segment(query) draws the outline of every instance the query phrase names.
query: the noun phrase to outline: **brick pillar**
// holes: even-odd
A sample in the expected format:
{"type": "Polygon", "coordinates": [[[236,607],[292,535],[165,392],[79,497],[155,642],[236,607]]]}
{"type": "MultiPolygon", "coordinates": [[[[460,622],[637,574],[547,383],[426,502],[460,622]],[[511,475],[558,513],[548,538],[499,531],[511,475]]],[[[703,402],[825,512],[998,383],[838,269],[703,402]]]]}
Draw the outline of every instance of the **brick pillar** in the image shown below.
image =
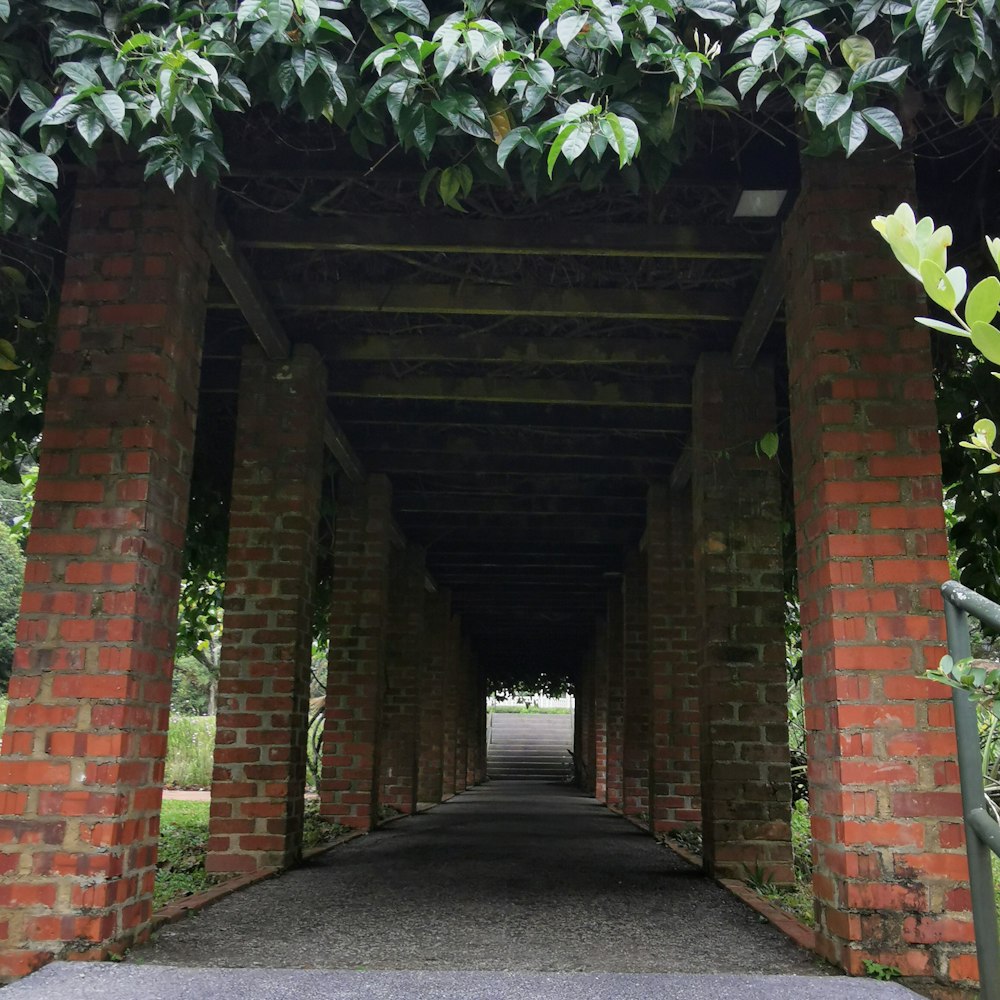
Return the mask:
{"type": "Polygon", "coordinates": [[[441,801],[443,797],[444,725],[445,714],[444,705],[447,682],[449,630],[450,626],[450,592],[444,590],[427,596],[425,614],[426,657],[424,679],[421,686],[418,782],[418,808],[426,808],[441,801]]]}
{"type": "Polygon", "coordinates": [[[594,641],[594,712],[593,735],[594,771],[594,794],[598,801],[607,802],[608,700],[609,689],[608,682],[608,639],[607,620],[606,615],[596,618],[594,641]]]}
{"type": "Polygon", "coordinates": [[[449,615],[446,629],[442,734],[442,799],[445,800],[456,795],[457,725],[457,679],[459,670],[460,632],[460,618],[456,615],[449,615]]]}
{"type": "Polygon", "coordinates": [[[475,784],[479,784],[486,780],[487,774],[487,763],[486,759],[487,749],[487,723],[486,712],[487,688],[485,675],[480,672],[476,692],[475,715],[477,736],[474,773],[475,784]]]}
{"type": "Polygon", "coordinates": [[[301,854],[306,741],[317,536],[322,485],[326,370],[314,347],[299,346],[290,361],[270,361],[256,346],[245,348],[241,372],[229,532],[210,829],[206,867],[211,872],[251,872],[293,864],[301,854]]]}
{"type": "Polygon", "coordinates": [[[468,718],[468,690],[470,667],[470,647],[468,638],[460,634],[457,641],[457,650],[455,680],[455,766],[454,777],[456,794],[463,792],[467,786],[468,718]]]}
{"type": "Polygon", "coordinates": [[[46,961],[145,938],[151,913],[182,552],[186,522],[208,270],[200,224],[212,211],[203,194],[172,195],[158,182],[146,187],[131,166],[81,174],[76,193],[45,415],[41,459],[0,767],[2,819],[0,829],[0,979],[21,976],[46,961]]]}
{"type": "Polygon", "coordinates": [[[696,370],[693,394],[693,446],[694,568],[701,643],[701,785],[705,868],[715,875],[743,878],[757,866],[777,884],[791,883],[790,816],[790,772],[787,725],[779,464],[758,454],[755,443],[776,425],[774,382],[769,366],[737,371],[726,354],[703,354],[696,370]]]}
{"type": "Polygon", "coordinates": [[[338,500],[335,534],[330,629],[330,647],[323,745],[323,765],[319,791],[321,814],[344,825],[361,829],[373,829],[379,819],[379,766],[390,561],[391,489],[387,477],[373,474],[364,484],[344,484],[338,500]]]}
{"type": "Polygon", "coordinates": [[[383,728],[381,764],[382,804],[406,815],[416,812],[418,747],[421,700],[421,685],[426,681],[425,666],[426,658],[424,628],[426,567],[424,549],[409,544],[398,559],[397,571],[390,589],[389,623],[386,665],[387,684],[383,706],[383,728]]]}
{"type": "Polygon", "coordinates": [[[632,816],[648,815],[649,725],[650,701],[646,599],[647,591],[645,558],[637,549],[626,553],[623,587],[623,632],[624,640],[623,669],[625,689],[623,775],[623,813],[632,816]]]}
{"type": "Polygon", "coordinates": [[[918,679],[923,670],[938,663],[943,635],[938,585],[948,578],[933,381],[928,332],[911,321],[926,309],[916,283],[902,271],[869,223],[913,192],[912,170],[905,157],[805,165],[802,194],[785,230],[787,330],[812,829],[817,863],[814,877],[821,953],[857,974],[865,957],[896,966],[904,972],[970,982],[975,972],[950,700],[947,688],[918,679]]]}
{"type": "Polygon", "coordinates": [[[477,709],[480,683],[478,659],[470,644],[468,656],[468,669],[465,693],[466,743],[465,766],[466,770],[465,779],[466,788],[476,785],[476,761],[479,750],[480,734],[480,721],[477,709]]]}
{"type": "Polygon", "coordinates": [[[673,491],[664,485],[654,485],[648,495],[646,538],[650,684],[652,694],[650,784],[651,829],[655,834],[700,823],[699,714],[699,634],[695,603],[692,558],[690,493],[673,491]]]}
{"type": "Polygon", "coordinates": [[[595,667],[595,650],[592,644],[588,649],[582,665],[582,672],[580,682],[580,697],[577,702],[580,721],[580,750],[583,769],[582,775],[583,781],[582,790],[592,796],[595,791],[594,715],[595,667]]]}
{"type": "Polygon", "coordinates": [[[619,810],[623,808],[624,782],[625,683],[624,678],[624,624],[622,590],[620,585],[608,590],[607,633],[608,688],[606,791],[606,802],[609,807],[619,810]]]}

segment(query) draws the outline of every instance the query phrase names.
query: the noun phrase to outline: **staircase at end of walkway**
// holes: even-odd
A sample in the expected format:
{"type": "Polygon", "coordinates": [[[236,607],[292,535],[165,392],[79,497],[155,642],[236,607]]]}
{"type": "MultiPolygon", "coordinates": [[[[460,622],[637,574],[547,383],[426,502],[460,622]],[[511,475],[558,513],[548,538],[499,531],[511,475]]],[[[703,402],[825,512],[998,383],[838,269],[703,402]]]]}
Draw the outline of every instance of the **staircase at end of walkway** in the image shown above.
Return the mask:
{"type": "Polygon", "coordinates": [[[561,781],[573,778],[573,762],[569,751],[573,744],[573,720],[571,714],[489,713],[487,774],[491,780],[548,781],[561,781]]]}

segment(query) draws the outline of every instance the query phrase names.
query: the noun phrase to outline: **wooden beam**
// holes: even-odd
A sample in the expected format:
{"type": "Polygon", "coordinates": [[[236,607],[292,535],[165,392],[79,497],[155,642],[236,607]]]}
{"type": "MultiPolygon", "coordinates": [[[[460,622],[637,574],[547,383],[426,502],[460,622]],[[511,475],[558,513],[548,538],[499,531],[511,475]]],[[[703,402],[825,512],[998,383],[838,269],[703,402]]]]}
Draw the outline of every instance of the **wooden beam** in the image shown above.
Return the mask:
{"type": "Polygon", "coordinates": [[[567,516],[645,516],[645,502],[640,498],[587,498],[555,499],[546,495],[531,496],[469,495],[456,497],[424,496],[409,493],[404,497],[394,496],[394,509],[400,514],[427,514],[431,515],[476,513],[508,515],[567,516]]]}
{"type": "Polygon", "coordinates": [[[765,262],[762,274],[743,319],[732,350],[733,365],[739,368],[746,368],[753,364],[769,331],[773,325],[783,301],[785,292],[783,268],[782,245],[779,239],[765,262]]]}
{"type": "Polygon", "coordinates": [[[669,461],[656,461],[644,458],[606,456],[599,459],[592,457],[581,458],[553,456],[508,456],[501,458],[482,451],[478,454],[452,455],[441,453],[412,453],[401,452],[381,455],[366,452],[366,461],[371,471],[394,475],[435,474],[445,471],[461,474],[471,483],[481,474],[502,473],[547,479],[560,476],[579,478],[613,478],[662,479],[669,466],[669,461]]]}
{"type": "Polygon", "coordinates": [[[333,419],[328,417],[324,430],[324,439],[325,445],[349,480],[358,483],[363,481],[365,475],[363,466],[342,429],[333,419]]]}
{"type": "Polygon", "coordinates": [[[660,337],[527,337],[513,335],[509,337],[471,332],[467,335],[335,335],[313,340],[329,362],[388,362],[411,361],[454,363],[568,365],[633,364],[688,367],[693,366],[701,352],[713,348],[702,336],[695,341],[670,335],[668,331],[662,329],[660,337]]]}
{"type": "Polygon", "coordinates": [[[676,463],[670,479],[670,485],[671,489],[679,492],[685,488],[690,481],[692,473],[693,463],[692,445],[690,439],[685,444],[679,459],[676,463]]]}
{"type": "Polygon", "coordinates": [[[280,360],[288,357],[291,349],[290,342],[271,306],[267,296],[261,289],[249,263],[239,248],[224,219],[217,217],[214,233],[210,234],[208,241],[209,256],[216,271],[223,281],[235,305],[242,313],[255,337],[268,357],[280,360]]]}
{"type": "Polygon", "coordinates": [[[684,259],[757,259],[767,252],[760,239],[730,227],[659,224],[616,225],[596,222],[584,216],[577,220],[535,226],[495,219],[428,218],[405,214],[381,215],[294,216],[288,213],[255,212],[242,206],[232,221],[240,243],[248,247],[276,250],[449,253],[677,258],[684,259]]]}
{"type": "MultiPolygon", "coordinates": [[[[574,288],[480,285],[468,283],[364,285],[349,282],[321,284],[300,284],[280,281],[265,284],[266,295],[279,309],[297,313],[395,313],[453,315],[570,317],[645,320],[676,320],[712,322],[741,320],[744,311],[730,295],[703,291],[688,291],[574,288]]],[[[223,310],[237,307],[226,293],[211,289],[208,307],[223,310]]]]}
{"type": "MultiPolygon", "coordinates": [[[[213,265],[225,284],[236,307],[240,310],[261,347],[269,358],[279,360],[288,358],[291,352],[291,343],[273,309],[267,296],[262,290],[248,261],[236,245],[235,240],[224,219],[217,217],[215,231],[209,238],[209,254],[213,265]]],[[[355,482],[363,478],[363,469],[341,429],[332,418],[327,417],[324,433],[325,445],[348,477],[355,482]]]]}
{"type": "Polygon", "coordinates": [[[335,398],[361,398],[488,402],[494,403],[592,406],[688,410],[690,406],[690,383],[688,379],[675,379],[672,386],[665,380],[618,380],[606,382],[547,379],[417,376],[399,378],[376,376],[357,378],[336,369],[331,375],[328,393],[335,398]]]}

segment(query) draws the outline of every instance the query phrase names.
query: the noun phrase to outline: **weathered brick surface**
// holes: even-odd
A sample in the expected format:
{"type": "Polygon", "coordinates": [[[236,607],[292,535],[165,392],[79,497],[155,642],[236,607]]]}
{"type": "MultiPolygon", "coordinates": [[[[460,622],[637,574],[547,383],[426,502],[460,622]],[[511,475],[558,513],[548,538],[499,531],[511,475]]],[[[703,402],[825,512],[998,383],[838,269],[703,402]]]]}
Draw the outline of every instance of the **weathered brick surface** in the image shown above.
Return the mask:
{"type": "Polygon", "coordinates": [[[161,185],[144,186],[131,166],[82,175],[76,193],[42,440],[42,454],[0,770],[7,816],[0,826],[0,926],[3,932],[0,978],[15,978],[48,959],[145,936],[151,915],[181,560],[186,523],[208,266],[200,228],[211,207],[204,193],[173,196],[161,185]],[[107,281],[104,268],[113,260],[117,277],[107,281]]]}
{"type": "Polygon", "coordinates": [[[650,724],[650,692],[648,658],[647,582],[645,556],[636,549],[626,553],[623,586],[623,670],[625,691],[623,757],[623,813],[632,816],[648,815],[650,724]]]}
{"type": "Polygon", "coordinates": [[[378,822],[381,721],[385,682],[385,663],[390,561],[391,511],[391,487],[386,477],[372,474],[364,484],[343,484],[337,503],[330,627],[330,646],[321,780],[319,790],[321,815],[347,826],[369,830],[378,822]]]}
{"type": "Polygon", "coordinates": [[[607,629],[608,695],[606,769],[606,804],[612,808],[621,809],[623,804],[625,691],[624,670],[624,626],[622,588],[618,586],[610,588],[608,594],[607,629]]]}
{"type": "Polygon", "coordinates": [[[381,763],[382,805],[409,816],[416,811],[419,730],[422,688],[426,681],[426,651],[424,630],[426,566],[424,550],[409,544],[398,558],[390,587],[388,637],[386,664],[387,683],[383,706],[383,729],[381,763]]]}
{"type": "Polygon", "coordinates": [[[937,662],[944,633],[938,587],[948,577],[929,334],[911,320],[925,309],[917,284],[903,272],[870,226],[872,216],[890,211],[914,189],[911,166],[902,156],[885,163],[873,155],[859,162],[807,164],[802,193],[785,229],[787,334],[812,821],[819,944],[823,954],[857,974],[865,957],[896,966],[904,972],[965,981],[975,978],[951,711],[946,689],[918,679],[923,670],[937,662]]]}
{"type": "Polygon", "coordinates": [[[443,796],[445,694],[448,681],[449,649],[451,616],[449,591],[443,590],[426,596],[424,633],[426,637],[426,652],[424,680],[421,687],[418,778],[418,805],[427,806],[441,801],[443,796]]]}
{"type": "Polygon", "coordinates": [[[468,775],[468,758],[470,742],[469,723],[469,712],[472,659],[471,644],[467,636],[460,636],[459,641],[455,677],[455,792],[460,793],[466,790],[469,784],[468,775]]]}
{"type": "Polygon", "coordinates": [[[460,645],[461,629],[460,618],[456,615],[450,615],[447,623],[445,650],[445,671],[442,730],[442,797],[446,799],[456,794],[457,790],[456,777],[457,746],[458,678],[460,659],[460,645]]]}
{"type": "Polygon", "coordinates": [[[690,492],[671,491],[665,484],[650,487],[647,502],[646,550],[648,594],[647,598],[651,715],[650,780],[649,807],[652,832],[657,833],[700,823],[699,706],[699,632],[694,590],[690,492]]]}
{"type": "Polygon", "coordinates": [[[763,365],[747,370],[735,370],[727,354],[702,354],[693,385],[692,485],[695,587],[701,643],[700,752],[704,856],[707,869],[717,876],[743,877],[758,865],[777,883],[791,883],[789,754],[788,750],[784,636],[784,598],[781,543],[781,510],[777,463],[757,454],[756,441],[776,427],[775,389],[771,370],[763,365]]]}
{"type": "Polygon", "coordinates": [[[606,614],[596,618],[594,641],[594,714],[593,737],[594,772],[594,794],[599,802],[607,802],[608,744],[608,707],[609,685],[608,627],[606,614]]]}
{"type": "Polygon", "coordinates": [[[250,872],[293,864],[301,853],[306,740],[317,535],[322,484],[326,373],[322,359],[313,347],[299,346],[289,361],[269,361],[258,347],[246,347],[242,363],[230,519],[210,829],[206,867],[209,871],[250,872]]]}

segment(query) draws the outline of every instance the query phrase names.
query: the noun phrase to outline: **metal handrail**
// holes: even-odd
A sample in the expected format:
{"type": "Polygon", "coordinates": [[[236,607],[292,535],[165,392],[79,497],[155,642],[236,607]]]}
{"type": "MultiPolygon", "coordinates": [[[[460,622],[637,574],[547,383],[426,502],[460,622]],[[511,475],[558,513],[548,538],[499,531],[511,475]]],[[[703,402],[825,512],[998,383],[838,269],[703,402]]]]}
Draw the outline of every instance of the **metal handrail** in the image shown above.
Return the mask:
{"type": "MultiPolygon", "coordinates": [[[[982,761],[977,710],[966,691],[953,687],[953,698],[960,779],[968,858],[974,927],[980,978],[980,997],[984,1000],[1000,1000],[1000,947],[990,851],[1000,856],[1000,826],[988,810],[982,775],[982,761]]],[[[1000,629],[1000,605],[954,581],[948,581],[942,587],[945,604],[948,652],[955,662],[972,656],[968,618],[970,614],[994,628],[1000,629]]]]}

